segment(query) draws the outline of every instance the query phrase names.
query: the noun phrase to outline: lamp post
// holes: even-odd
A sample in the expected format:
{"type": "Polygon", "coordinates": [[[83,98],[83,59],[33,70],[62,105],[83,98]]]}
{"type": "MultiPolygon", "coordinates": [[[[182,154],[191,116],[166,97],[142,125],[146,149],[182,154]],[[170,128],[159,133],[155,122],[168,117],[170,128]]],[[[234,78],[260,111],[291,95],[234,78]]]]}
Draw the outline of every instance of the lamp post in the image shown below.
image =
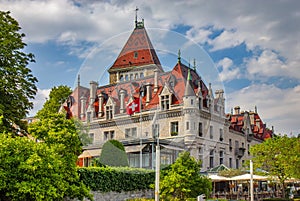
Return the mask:
{"type": "Polygon", "coordinates": [[[251,159],[250,161],[250,201],[254,201],[253,184],[253,163],[251,159]]]}
{"type": "Polygon", "coordinates": [[[156,161],[155,178],[155,201],[159,201],[159,190],[160,174],[160,148],[159,141],[159,137],[157,134],[156,154],[156,161]]]}

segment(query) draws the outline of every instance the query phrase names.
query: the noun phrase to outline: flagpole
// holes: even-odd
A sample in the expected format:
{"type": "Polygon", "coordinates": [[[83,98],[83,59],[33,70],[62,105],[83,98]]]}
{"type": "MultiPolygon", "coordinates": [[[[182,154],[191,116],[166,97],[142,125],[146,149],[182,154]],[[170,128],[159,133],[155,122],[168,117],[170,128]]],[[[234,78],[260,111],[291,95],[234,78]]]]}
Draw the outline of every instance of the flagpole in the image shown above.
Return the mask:
{"type": "Polygon", "coordinates": [[[140,130],[141,128],[140,137],[140,168],[142,168],[142,104],[141,93],[139,96],[140,105],[139,103],[140,107],[139,105],[140,109],[139,107],[140,111],[140,130]]]}
{"type": "Polygon", "coordinates": [[[142,116],[142,103],[143,103],[142,99],[144,95],[144,90],[141,87],[140,90],[140,94],[139,92],[140,96],[139,98],[140,104],[139,103],[140,107],[140,125],[141,129],[140,138],[140,147],[141,145],[140,150],[140,168],[143,168],[143,148],[142,150],[143,144],[143,139],[142,141],[143,134],[142,119],[143,121],[142,116]],[[142,89],[143,91],[141,91],[142,89]]]}
{"type": "Polygon", "coordinates": [[[159,139],[159,135],[158,130],[156,130],[157,134],[157,138],[156,153],[156,159],[155,180],[155,201],[159,201],[159,191],[160,175],[160,150],[159,139]]]}

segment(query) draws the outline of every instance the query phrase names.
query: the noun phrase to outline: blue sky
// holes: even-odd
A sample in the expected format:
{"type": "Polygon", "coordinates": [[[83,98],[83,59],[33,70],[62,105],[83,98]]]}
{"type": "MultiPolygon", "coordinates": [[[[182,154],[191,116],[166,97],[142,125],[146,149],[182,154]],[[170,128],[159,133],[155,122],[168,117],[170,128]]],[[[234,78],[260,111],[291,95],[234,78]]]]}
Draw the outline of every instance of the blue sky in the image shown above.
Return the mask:
{"type": "Polygon", "coordinates": [[[257,106],[259,114],[268,127],[274,126],[276,133],[295,134],[300,133],[300,71],[299,67],[300,61],[300,2],[296,0],[267,0],[263,1],[211,0],[161,1],[157,0],[147,1],[129,0],[123,1],[113,0],[109,1],[61,0],[41,0],[37,1],[23,0],[16,1],[0,0],[0,10],[11,11],[11,15],[19,22],[23,32],[26,36],[25,41],[27,45],[26,51],[34,53],[37,62],[29,65],[38,80],[38,93],[34,101],[35,107],[29,114],[33,115],[41,108],[52,87],[62,85],[74,87],[77,80],[77,75],[81,74],[81,83],[86,86],[92,79],[104,84],[107,79],[105,71],[114,60],[120,51],[134,27],[135,7],[139,7],[138,20],[144,18],[147,31],[157,51],[163,65],[168,69],[173,67],[176,62],[178,49],[181,49],[183,61],[194,63],[192,59],[196,58],[197,70],[207,84],[211,82],[214,90],[221,88],[225,89],[226,101],[226,111],[230,112],[231,108],[238,106],[243,110],[253,110],[257,106]]]}

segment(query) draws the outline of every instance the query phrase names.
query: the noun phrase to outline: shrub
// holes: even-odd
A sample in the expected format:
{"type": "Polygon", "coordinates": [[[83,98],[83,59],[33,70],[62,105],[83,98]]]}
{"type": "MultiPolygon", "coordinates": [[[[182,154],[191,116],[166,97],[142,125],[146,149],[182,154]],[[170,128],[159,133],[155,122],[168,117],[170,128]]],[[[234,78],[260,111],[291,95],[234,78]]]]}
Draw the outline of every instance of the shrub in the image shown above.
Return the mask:
{"type": "Polygon", "coordinates": [[[129,166],[127,155],[125,151],[124,147],[122,143],[116,140],[109,140],[103,145],[102,150],[99,161],[102,165],[105,165],[119,167],[124,167],[129,166]]]}
{"type": "Polygon", "coordinates": [[[267,198],[263,199],[263,201],[293,201],[293,199],[285,198],[267,198]]]}
{"type": "Polygon", "coordinates": [[[113,191],[117,192],[139,190],[150,189],[150,184],[154,184],[155,178],[154,171],[136,168],[120,167],[85,167],[81,168],[78,168],[78,172],[80,176],[81,181],[92,190],[95,191],[108,192],[113,191]]]}

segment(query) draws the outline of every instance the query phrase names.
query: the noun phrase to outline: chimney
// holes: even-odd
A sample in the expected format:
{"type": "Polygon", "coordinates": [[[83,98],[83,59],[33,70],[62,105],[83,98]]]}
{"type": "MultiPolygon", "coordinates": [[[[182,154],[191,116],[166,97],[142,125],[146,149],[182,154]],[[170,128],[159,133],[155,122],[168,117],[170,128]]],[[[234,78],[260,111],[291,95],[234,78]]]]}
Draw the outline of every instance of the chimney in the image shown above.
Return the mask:
{"type": "Polygon", "coordinates": [[[155,69],[154,72],[154,92],[155,94],[158,90],[158,69],[155,69]]]}
{"type": "Polygon", "coordinates": [[[233,109],[235,110],[235,114],[240,114],[240,108],[241,107],[237,106],[233,109]]]}
{"type": "Polygon", "coordinates": [[[146,103],[149,103],[151,98],[151,83],[147,83],[146,86],[146,103]]]}
{"type": "Polygon", "coordinates": [[[98,83],[94,81],[91,81],[90,84],[90,102],[91,100],[90,104],[92,104],[94,101],[96,97],[96,90],[98,83]]]}
{"type": "Polygon", "coordinates": [[[98,96],[99,102],[99,108],[98,117],[101,117],[103,114],[103,109],[102,111],[103,107],[102,108],[104,100],[104,96],[101,92],[98,96]]]}
{"type": "Polygon", "coordinates": [[[125,95],[126,91],[122,89],[121,89],[119,93],[120,93],[120,113],[124,113],[126,111],[125,104],[125,95]]]}
{"type": "Polygon", "coordinates": [[[86,97],[82,96],[80,99],[81,103],[81,108],[80,119],[83,119],[85,117],[86,109],[86,97]]]}

